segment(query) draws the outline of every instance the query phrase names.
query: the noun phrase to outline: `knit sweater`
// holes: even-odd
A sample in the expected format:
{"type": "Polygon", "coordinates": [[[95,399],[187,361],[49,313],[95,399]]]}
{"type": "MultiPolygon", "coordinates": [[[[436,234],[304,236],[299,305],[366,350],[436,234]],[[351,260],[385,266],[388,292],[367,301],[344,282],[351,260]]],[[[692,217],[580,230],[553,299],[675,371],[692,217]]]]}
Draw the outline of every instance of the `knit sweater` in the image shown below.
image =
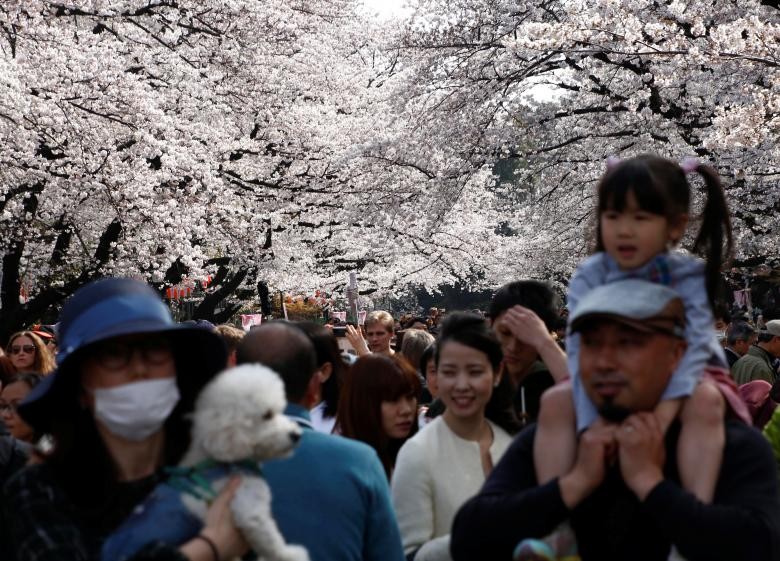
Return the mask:
{"type": "MultiPolygon", "coordinates": [[[[449,427],[443,417],[438,417],[404,444],[399,452],[391,483],[392,497],[401,533],[405,554],[412,553],[419,548],[414,560],[448,558],[450,528],[455,515],[462,504],[478,492],[485,479],[478,442],[461,439],[449,427]]],[[[490,451],[492,462],[495,466],[511,443],[511,437],[497,425],[489,423],[494,436],[490,451]]]]}

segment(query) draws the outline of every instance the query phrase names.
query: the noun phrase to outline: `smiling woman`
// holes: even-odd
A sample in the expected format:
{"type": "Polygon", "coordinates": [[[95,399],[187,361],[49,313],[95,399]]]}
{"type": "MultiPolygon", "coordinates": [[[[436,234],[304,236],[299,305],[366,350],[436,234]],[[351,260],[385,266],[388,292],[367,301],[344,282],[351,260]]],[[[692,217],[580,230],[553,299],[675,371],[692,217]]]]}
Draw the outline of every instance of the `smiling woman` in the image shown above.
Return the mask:
{"type": "Polygon", "coordinates": [[[444,322],[435,357],[437,367],[438,395],[446,406],[446,411],[401,448],[392,481],[392,491],[405,553],[417,561],[448,560],[450,527],[458,508],[476,492],[509,445],[515,425],[502,426],[492,420],[490,405],[500,380],[499,368],[502,357],[501,344],[481,316],[467,313],[454,313],[444,322]]]}

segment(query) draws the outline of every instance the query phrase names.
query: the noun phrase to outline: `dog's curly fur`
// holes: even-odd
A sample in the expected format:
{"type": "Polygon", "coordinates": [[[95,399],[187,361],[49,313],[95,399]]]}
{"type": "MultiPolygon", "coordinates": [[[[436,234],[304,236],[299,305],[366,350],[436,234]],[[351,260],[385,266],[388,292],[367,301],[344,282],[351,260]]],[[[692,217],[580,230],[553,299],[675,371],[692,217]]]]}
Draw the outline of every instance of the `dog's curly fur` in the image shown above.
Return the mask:
{"type": "MultiPolygon", "coordinates": [[[[275,372],[261,365],[243,365],[225,371],[220,374],[203,389],[196,402],[193,418],[192,444],[182,463],[186,466],[193,466],[206,459],[229,463],[250,460],[258,462],[290,455],[302,433],[300,426],[282,414],[286,405],[283,382],[275,372]]],[[[241,484],[231,504],[231,508],[236,524],[259,557],[269,561],[310,561],[306,548],[287,544],[281,535],[271,514],[271,492],[264,478],[252,475],[243,475],[241,484]]],[[[185,500],[188,508],[205,520],[207,506],[188,496],[185,500]]],[[[227,479],[213,482],[214,489],[218,491],[226,484],[227,479]]]]}

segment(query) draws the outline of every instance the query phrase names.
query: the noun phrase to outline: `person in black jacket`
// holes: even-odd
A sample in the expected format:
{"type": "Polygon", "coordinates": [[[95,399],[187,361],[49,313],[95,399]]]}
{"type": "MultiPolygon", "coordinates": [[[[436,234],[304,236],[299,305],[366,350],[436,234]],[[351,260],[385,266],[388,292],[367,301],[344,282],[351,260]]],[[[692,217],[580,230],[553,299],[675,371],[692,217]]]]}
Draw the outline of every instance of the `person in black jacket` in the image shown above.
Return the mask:
{"type": "Polygon", "coordinates": [[[580,435],[575,465],[568,474],[541,485],[536,480],[533,457],[535,427],[529,427],[513,443],[477,495],[460,508],[450,536],[453,561],[510,559],[519,542],[530,538],[543,539],[567,521],[576,538],[579,556],[585,561],[634,560],[667,561],[673,548],[688,561],[721,560],[763,561],[780,558],[780,501],[773,454],[759,432],[738,421],[727,420],[724,456],[713,503],[705,505],[680,486],[676,460],[679,421],[674,422],[665,436],[652,412],[686,347],[680,328],[685,324],[682,304],[675,292],[667,287],[648,283],[641,293],[622,289],[622,281],[592,290],[571,319],[571,327],[583,335],[580,356],[581,376],[588,395],[600,411],[600,420],[580,435]]]}
{"type": "Polygon", "coordinates": [[[492,298],[488,311],[489,320],[502,346],[503,357],[499,387],[500,392],[514,395],[512,406],[522,427],[537,420],[541,395],[556,383],[568,377],[565,354],[551,335],[558,318],[559,300],[548,283],[532,280],[522,280],[509,283],[501,287],[492,298]]]}

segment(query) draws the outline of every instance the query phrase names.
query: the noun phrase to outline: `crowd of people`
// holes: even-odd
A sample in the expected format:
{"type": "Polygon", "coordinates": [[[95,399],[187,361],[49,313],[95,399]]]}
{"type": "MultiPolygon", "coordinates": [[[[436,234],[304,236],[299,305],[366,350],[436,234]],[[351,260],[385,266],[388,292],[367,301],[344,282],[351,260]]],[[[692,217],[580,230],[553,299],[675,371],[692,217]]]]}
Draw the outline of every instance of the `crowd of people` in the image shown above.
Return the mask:
{"type": "Polygon", "coordinates": [[[200,526],[175,542],[134,536],[143,546],[122,559],[218,561],[251,555],[249,541],[231,506],[240,496],[240,470],[261,473],[271,492],[271,514],[285,542],[303,548],[311,560],[453,561],[480,560],[780,560],[780,381],[780,319],[741,316],[733,321],[716,304],[719,274],[732,243],[729,216],[717,174],[707,165],[646,156],[611,162],[598,185],[594,252],[574,272],[564,304],[544,280],[516,280],[497,289],[485,313],[435,310],[426,317],[395,318],[385,310],[369,313],[363,326],[276,321],[245,330],[203,322],[176,323],[154,289],[137,280],[109,278],[82,287],[64,305],[56,328],[36,326],[11,336],[0,359],[0,411],[4,433],[0,437],[0,558],[20,561],[109,560],[105,544],[115,542],[129,516],[142,518],[153,491],[176,475],[192,442],[192,417],[202,390],[213,380],[242,365],[262,364],[284,382],[286,409],[257,412],[266,422],[282,414],[299,426],[291,456],[264,462],[260,470],[241,464],[228,484],[216,491],[200,478],[200,491],[181,491],[207,498],[200,526]],[[693,232],[689,222],[692,173],[699,173],[705,184],[705,209],[693,232]],[[695,241],[691,253],[676,249],[687,234],[695,241]]]}

